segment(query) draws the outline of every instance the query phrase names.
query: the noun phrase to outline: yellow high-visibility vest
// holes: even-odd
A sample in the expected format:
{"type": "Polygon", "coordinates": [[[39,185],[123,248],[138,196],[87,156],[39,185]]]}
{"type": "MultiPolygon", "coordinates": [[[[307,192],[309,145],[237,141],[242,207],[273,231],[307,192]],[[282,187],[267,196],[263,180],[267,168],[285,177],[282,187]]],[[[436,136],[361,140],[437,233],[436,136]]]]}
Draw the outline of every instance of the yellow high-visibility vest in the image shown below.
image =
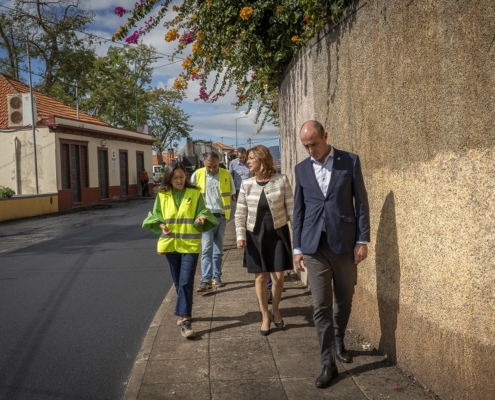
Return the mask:
{"type": "Polygon", "coordinates": [[[199,253],[201,248],[201,239],[202,235],[194,226],[200,192],[199,190],[187,188],[178,210],[175,205],[172,190],[158,193],[165,225],[172,231],[172,235],[168,236],[162,234],[158,241],[157,248],[158,253],[168,253],[172,252],[187,253],[199,253]]]}
{"type": "MultiPolygon", "coordinates": [[[[230,219],[231,207],[231,176],[228,170],[219,167],[219,172],[220,193],[222,201],[222,204],[226,219],[230,219]]],[[[195,171],[195,183],[200,189],[202,195],[206,200],[206,168],[203,167],[195,171]]]]}

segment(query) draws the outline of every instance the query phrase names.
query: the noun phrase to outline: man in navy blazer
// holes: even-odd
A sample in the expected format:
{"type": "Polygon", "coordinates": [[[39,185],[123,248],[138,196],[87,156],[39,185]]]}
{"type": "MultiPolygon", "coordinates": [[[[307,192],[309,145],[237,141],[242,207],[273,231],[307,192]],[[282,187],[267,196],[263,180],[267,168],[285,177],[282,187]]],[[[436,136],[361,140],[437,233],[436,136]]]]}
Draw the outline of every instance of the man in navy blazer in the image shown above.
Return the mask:
{"type": "Polygon", "coordinates": [[[300,133],[300,139],[310,157],[295,166],[295,184],[293,228],[294,263],[297,270],[306,270],[314,304],[314,320],[320,347],[323,370],[315,383],[318,388],[328,387],[338,374],[335,359],[345,363],[353,362],[350,354],[345,350],[344,337],[351,310],[354,289],[357,279],[357,265],[367,257],[367,245],[370,239],[369,205],[359,158],[356,154],[338,150],[327,143],[328,134],[319,122],[311,120],[303,124],[300,133]]]}

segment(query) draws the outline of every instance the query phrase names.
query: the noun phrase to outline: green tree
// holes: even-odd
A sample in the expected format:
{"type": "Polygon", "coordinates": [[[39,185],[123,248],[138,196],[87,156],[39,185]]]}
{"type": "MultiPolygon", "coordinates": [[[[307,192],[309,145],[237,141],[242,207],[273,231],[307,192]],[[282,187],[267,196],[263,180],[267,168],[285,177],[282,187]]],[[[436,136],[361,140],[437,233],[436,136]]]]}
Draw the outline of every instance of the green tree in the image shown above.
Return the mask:
{"type": "Polygon", "coordinates": [[[0,48],[5,49],[6,57],[0,57],[0,71],[4,72],[18,80],[20,80],[20,64],[25,54],[26,46],[20,48],[17,38],[20,38],[22,34],[19,29],[19,24],[17,23],[13,12],[0,14],[0,48]]]}
{"type": "Polygon", "coordinates": [[[98,58],[95,62],[93,67],[88,73],[88,89],[80,107],[93,116],[107,122],[112,125],[131,130],[137,130],[138,127],[147,124],[149,112],[147,105],[148,101],[147,92],[151,83],[153,70],[152,63],[157,59],[155,47],[141,44],[132,48],[128,46],[120,47],[110,47],[106,56],[98,58]]]}
{"type": "Polygon", "coordinates": [[[76,101],[73,88],[76,82],[84,87],[84,78],[87,70],[94,62],[95,56],[92,48],[93,42],[91,38],[81,34],[82,32],[94,18],[94,14],[87,6],[84,0],[60,0],[54,1],[32,0],[15,0],[12,8],[0,17],[0,45],[6,52],[6,57],[0,68],[18,79],[22,76],[19,72],[20,65],[26,61],[26,42],[28,43],[31,58],[35,59],[39,65],[38,74],[42,76],[42,80],[36,85],[37,89],[44,93],[74,105],[76,101]]]}
{"type": "Polygon", "coordinates": [[[176,143],[182,139],[187,138],[192,130],[193,126],[188,124],[189,117],[179,106],[183,99],[183,92],[171,89],[157,88],[152,90],[148,93],[149,99],[148,105],[149,113],[149,124],[154,141],[153,149],[157,154],[161,154],[168,149],[172,147],[176,147],[176,143]]]}

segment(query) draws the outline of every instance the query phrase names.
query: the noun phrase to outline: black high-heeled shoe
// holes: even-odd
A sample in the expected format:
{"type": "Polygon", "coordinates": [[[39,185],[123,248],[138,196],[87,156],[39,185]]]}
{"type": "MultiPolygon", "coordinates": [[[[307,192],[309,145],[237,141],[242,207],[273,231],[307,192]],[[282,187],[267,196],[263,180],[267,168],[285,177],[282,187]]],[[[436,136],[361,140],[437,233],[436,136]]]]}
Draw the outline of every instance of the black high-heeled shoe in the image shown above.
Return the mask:
{"type": "Polygon", "coordinates": [[[272,319],[277,329],[282,330],[284,327],[284,321],[282,318],[282,321],[278,323],[275,322],[274,317],[272,312],[271,316],[271,320],[272,319]]]}
{"type": "Polygon", "coordinates": [[[268,330],[264,330],[260,329],[260,333],[262,336],[266,336],[270,334],[270,325],[268,330]]]}

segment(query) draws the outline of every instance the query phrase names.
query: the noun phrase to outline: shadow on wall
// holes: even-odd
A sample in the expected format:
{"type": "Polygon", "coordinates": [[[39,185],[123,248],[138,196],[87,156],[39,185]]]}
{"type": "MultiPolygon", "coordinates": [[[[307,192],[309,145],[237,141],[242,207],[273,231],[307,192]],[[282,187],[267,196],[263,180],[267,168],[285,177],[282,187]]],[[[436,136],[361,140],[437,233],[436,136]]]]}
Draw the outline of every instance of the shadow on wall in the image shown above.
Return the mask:
{"type": "Polygon", "coordinates": [[[396,332],[399,309],[400,291],[400,264],[397,231],[394,195],[392,191],[386,197],[381,213],[377,234],[375,251],[378,307],[381,331],[381,336],[379,344],[379,350],[387,354],[388,359],[393,363],[397,363],[396,344],[396,332]]]}

